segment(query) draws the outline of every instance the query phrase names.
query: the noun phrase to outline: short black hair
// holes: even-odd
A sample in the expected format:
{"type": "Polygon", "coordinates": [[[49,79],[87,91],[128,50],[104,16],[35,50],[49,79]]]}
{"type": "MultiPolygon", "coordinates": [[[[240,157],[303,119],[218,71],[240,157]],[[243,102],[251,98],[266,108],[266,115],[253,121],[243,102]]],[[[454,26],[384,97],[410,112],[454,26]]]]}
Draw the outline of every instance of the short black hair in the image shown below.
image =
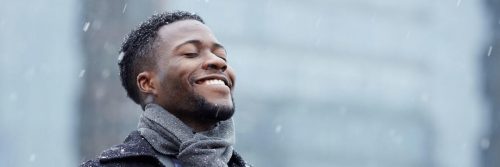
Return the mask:
{"type": "Polygon", "coordinates": [[[173,12],[167,12],[153,15],[149,19],[142,23],[135,29],[131,31],[122,44],[118,61],[118,63],[122,85],[125,89],[129,97],[136,103],[142,105],[142,101],[136,80],[138,74],[146,70],[151,70],[157,66],[155,64],[156,58],[154,50],[155,49],[154,44],[157,38],[157,33],[160,28],[161,27],[177,21],[186,20],[197,20],[204,24],[202,18],[194,13],[183,11],[175,11],[173,12]]]}

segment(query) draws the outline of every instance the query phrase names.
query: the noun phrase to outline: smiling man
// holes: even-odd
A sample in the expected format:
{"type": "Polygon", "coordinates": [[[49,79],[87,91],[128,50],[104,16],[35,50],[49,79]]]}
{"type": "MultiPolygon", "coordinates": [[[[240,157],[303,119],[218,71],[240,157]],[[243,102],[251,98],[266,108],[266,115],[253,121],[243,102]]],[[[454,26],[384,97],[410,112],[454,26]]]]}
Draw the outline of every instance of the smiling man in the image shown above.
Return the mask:
{"type": "Polygon", "coordinates": [[[132,31],[122,46],[119,65],[122,84],[130,98],[144,109],[139,121],[138,130],[132,132],[123,143],[106,150],[95,159],[85,162],[81,166],[171,166],[195,167],[248,166],[232,148],[235,140],[233,122],[231,118],[234,112],[234,106],[232,94],[235,82],[235,76],[233,70],[228,66],[226,51],[200,17],[194,14],[186,12],[175,12],[155,15],[132,31]]]}

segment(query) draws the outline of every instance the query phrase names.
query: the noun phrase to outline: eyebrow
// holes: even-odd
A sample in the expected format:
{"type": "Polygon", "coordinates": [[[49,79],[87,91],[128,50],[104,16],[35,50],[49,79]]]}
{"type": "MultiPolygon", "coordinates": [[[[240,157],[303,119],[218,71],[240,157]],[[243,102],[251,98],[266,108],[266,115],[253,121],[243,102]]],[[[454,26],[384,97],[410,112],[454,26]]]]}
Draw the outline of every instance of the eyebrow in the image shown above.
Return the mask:
{"type": "MultiPolygon", "coordinates": [[[[184,45],[188,44],[201,45],[202,45],[202,42],[200,40],[192,39],[194,40],[189,40],[180,44],[177,46],[176,46],[174,50],[177,50],[184,45]]],[[[216,43],[212,43],[212,47],[219,48],[223,49],[225,52],[226,50],[222,44],[216,43]]]]}

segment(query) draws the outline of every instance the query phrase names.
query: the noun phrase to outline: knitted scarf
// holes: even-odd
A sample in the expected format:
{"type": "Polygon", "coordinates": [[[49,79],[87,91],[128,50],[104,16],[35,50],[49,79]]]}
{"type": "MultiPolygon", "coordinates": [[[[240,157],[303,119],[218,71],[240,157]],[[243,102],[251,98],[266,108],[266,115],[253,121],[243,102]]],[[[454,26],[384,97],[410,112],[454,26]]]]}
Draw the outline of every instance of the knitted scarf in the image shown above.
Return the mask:
{"type": "Polygon", "coordinates": [[[194,133],[192,129],[186,125],[180,120],[157,104],[147,104],[145,110],[141,115],[138,129],[141,134],[153,147],[156,151],[165,156],[176,157],[184,167],[227,167],[227,164],[231,157],[233,152],[234,136],[234,127],[232,119],[219,122],[215,128],[209,131],[194,133]]]}

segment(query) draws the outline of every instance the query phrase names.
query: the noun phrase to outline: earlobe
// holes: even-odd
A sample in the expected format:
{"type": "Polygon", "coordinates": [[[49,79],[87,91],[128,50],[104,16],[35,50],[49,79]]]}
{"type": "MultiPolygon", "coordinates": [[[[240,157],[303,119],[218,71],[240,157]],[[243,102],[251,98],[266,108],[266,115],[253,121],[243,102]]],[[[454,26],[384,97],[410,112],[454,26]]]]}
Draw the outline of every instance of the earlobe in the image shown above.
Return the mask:
{"type": "Polygon", "coordinates": [[[153,73],[146,71],[145,71],[138,74],[136,80],[139,91],[145,94],[149,94],[156,95],[157,93],[157,91],[155,83],[155,78],[153,73]]]}

